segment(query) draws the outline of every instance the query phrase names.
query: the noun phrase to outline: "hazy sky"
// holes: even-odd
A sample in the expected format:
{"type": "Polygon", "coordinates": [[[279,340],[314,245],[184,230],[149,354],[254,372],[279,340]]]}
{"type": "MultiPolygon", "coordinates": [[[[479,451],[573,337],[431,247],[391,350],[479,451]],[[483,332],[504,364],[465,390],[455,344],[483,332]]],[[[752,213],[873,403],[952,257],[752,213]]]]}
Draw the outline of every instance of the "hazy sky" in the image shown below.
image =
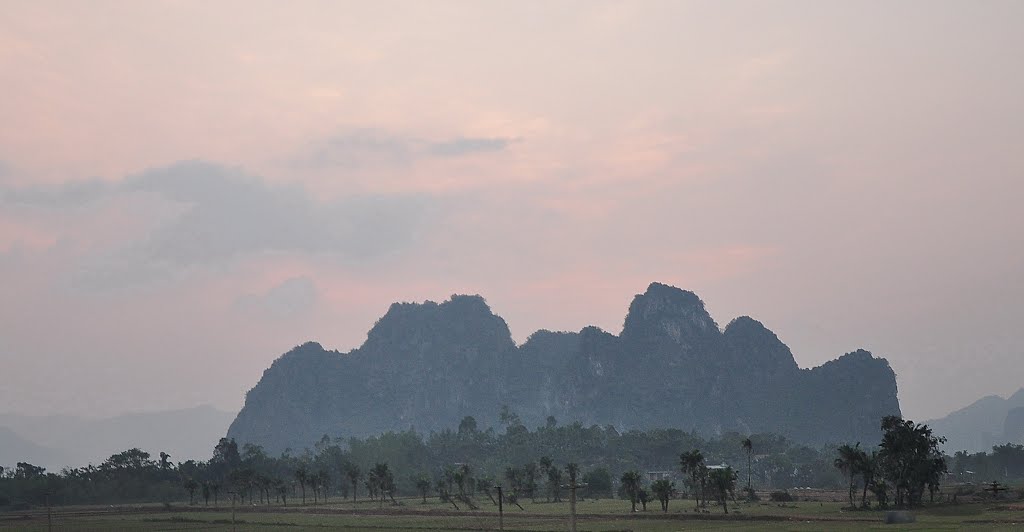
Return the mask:
{"type": "Polygon", "coordinates": [[[310,338],[344,351],[357,346],[392,301],[443,300],[453,293],[479,293],[505,318],[519,343],[537,328],[577,330],[590,323],[618,333],[631,297],[656,280],[698,292],[720,325],[744,313],[762,321],[792,348],[802,368],[862,347],[888,359],[897,373],[904,414],[916,419],[938,416],[988,393],[1009,394],[1024,384],[1024,182],[1024,2],[596,2],[52,2],[6,0],[0,11],[0,410],[34,413],[113,413],[211,404],[234,410],[276,356],[310,338]]]}

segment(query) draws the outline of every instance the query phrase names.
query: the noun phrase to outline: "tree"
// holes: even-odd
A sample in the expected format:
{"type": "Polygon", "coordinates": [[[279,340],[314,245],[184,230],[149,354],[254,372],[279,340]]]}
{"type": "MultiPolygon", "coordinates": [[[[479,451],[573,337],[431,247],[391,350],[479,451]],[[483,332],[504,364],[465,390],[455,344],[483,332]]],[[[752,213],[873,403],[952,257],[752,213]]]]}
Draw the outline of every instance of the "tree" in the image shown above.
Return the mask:
{"type": "Polygon", "coordinates": [[[477,423],[474,417],[466,415],[462,420],[459,425],[458,429],[458,433],[461,435],[472,434],[477,432],[477,423]]]}
{"type": "Polygon", "coordinates": [[[223,477],[232,470],[236,469],[241,463],[241,458],[238,450],[238,446],[234,439],[221,438],[215,447],[211,463],[217,466],[219,475],[223,477]]]}
{"type": "Polygon", "coordinates": [[[663,479],[654,482],[651,486],[651,490],[654,494],[661,504],[662,510],[667,513],[669,501],[675,492],[675,484],[667,479],[663,479]]]}
{"type": "Polygon", "coordinates": [[[642,478],[639,472],[634,470],[625,472],[620,479],[622,486],[624,492],[631,503],[631,513],[636,513],[636,505],[639,500],[640,492],[642,488],[642,478]]]}
{"type": "Polygon", "coordinates": [[[555,466],[553,466],[548,469],[548,481],[549,491],[554,502],[561,502],[560,498],[562,478],[563,473],[561,469],[555,466]]]}
{"type": "Polygon", "coordinates": [[[351,462],[345,462],[343,467],[345,476],[347,477],[352,487],[352,499],[354,503],[357,499],[357,491],[358,483],[362,475],[362,473],[358,465],[351,462]]]}
{"type": "Polygon", "coordinates": [[[318,474],[319,478],[319,484],[321,488],[322,492],[322,498],[324,503],[326,503],[328,499],[328,495],[331,481],[329,473],[322,468],[318,474]]]}
{"type": "MultiPolygon", "coordinates": [[[[539,472],[542,477],[550,477],[550,471],[553,466],[553,460],[549,457],[543,456],[538,460],[539,468],[539,472]]],[[[551,491],[549,488],[547,497],[547,501],[551,503],[551,491]]]]}
{"type": "Polygon", "coordinates": [[[431,487],[432,483],[430,477],[426,473],[422,473],[413,480],[417,489],[421,493],[422,499],[422,504],[427,504],[426,496],[431,487]]]}
{"type": "Polygon", "coordinates": [[[160,467],[161,471],[168,471],[172,467],[172,463],[169,460],[172,456],[165,452],[159,452],[160,460],[160,467]]]}
{"type": "Polygon", "coordinates": [[[190,499],[190,505],[194,505],[194,494],[196,490],[199,486],[198,482],[192,478],[186,478],[183,484],[185,489],[188,491],[190,499]]]}
{"type": "Polygon", "coordinates": [[[610,472],[605,468],[598,468],[589,471],[583,475],[583,482],[586,486],[586,492],[589,497],[598,498],[602,495],[612,495],[612,477],[610,472]]]}
{"type": "Polygon", "coordinates": [[[751,472],[752,454],[753,444],[750,438],[748,437],[742,441],[742,447],[746,452],[748,460],[747,475],[747,487],[748,493],[751,489],[751,472]]]}
{"type": "Polygon", "coordinates": [[[680,462],[681,472],[689,477],[691,489],[693,490],[696,507],[700,507],[700,499],[704,489],[706,470],[703,456],[700,451],[695,449],[691,451],[685,452],[680,455],[680,462]]]}
{"type": "Polygon", "coordinates": [[[371,498],[378,498],[379,503],[379,507],[382,507],[385,496],[389,496],[393,500],[393,494],[395,490],[395,485],[393,475],[387,463],[378,462],[367,474],[367,487],[371,494],[371,498]]]}
{"type": "Polygon", "coordinates": [[[566,465],[566,473],[568,474],[570,483],[574,485],[577,483],[578,478],[580,469],[578,464],[574,462],[571,462],[566,465]]]}
{"type": "Polygon", "coordinates": [[[723,505],[724,513],[728,514],[727,502],[728,498],[732,497],[735,489],[736,478],[736,474],[731,467],[725,467],[711,470],[708,476],[710,485],[716,496],[718,501],[723,505]]]}
{"type": "Polygon", "coordinates": [[[294,476],[296,480],[299,484],[301,489],[302,499],[302,504],[305,505],[305,489],[307,482],[309,479],[309,474],[305,466],[300,466],[294,471],[294,476]]]}
{"type": "Polygon", "coordinates": [[[645,489],[641,487],[639,491],[637,497],[642,506],[642,511],[646,512],[648,503],[652,501],[649,493],[645,489]]]}
{"type": "Polygon", "coordinates": [[[859,447],[859,442],[854,446],[845,443],[837,449],[838,455],[834,460],[833,465],[838,469],[848,478],[848,497],[851,508],[855,506],[854,495],[856,484],[855,478],[859,471],[861,454],[863,454],[859,447]]]}
{"type": "Polygon", "coordinates": [[[866,508],[868,505],[866,495],[871,485],[874,481],[875,475],[878,468],[878,463],[877,452],[873,450],[869,456],[865,451],[861,450],[858,462],[858,471],[861,476],[863,487],[861,506],[866,508]]]}
{"type": "Polygon", "coordinates": [[[525,489],[528,493],[532,502],[536,502],[535,495],[537,484],[538,468],[537,464],[533,462],[530,462],[525,465],[523,470],[525,479],[525,489]]]}
{"type": "Polygon", "coordinates": [[[881,423],[883,437],[880,445],[879,458],[884,477],[891,482],[895,491],[895,503],[897,507],[910,507],[920,502],[926,485],[933,492],[937,490],[941,476],[946,473],[947,467],[939,446],[945,442],[945,438],[934,436],[929,426],[902,419],[898,416],[886,416],[881,423]]]}

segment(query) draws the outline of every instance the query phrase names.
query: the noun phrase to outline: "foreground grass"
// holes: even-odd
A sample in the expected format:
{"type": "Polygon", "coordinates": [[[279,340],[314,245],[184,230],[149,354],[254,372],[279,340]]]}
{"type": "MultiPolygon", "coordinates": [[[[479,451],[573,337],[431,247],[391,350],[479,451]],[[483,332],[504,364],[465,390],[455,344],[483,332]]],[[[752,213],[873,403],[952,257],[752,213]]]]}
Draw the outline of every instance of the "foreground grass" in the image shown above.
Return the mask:
{"type": "MultiPolygon", "coordinates": [[[[409,531],[474,530],[498,530],[498,517],[495,507],[485,499],[477,511],[457,511],[451,506],[432,499],[427,505],[416,499],[403,499],[398,506],[387,505],[382,508],[371,502],[332,501],[326,504],[299,506],[252,506],[236,509],[234,527],[230,508],[147,505],[124,507],[79,507],[54,510],[53,519],[54,530],[229,530],[290,531],[323,529],[409,531]]],[[[830,502],[764,503],[742,503],[731,505],[728,517],[718,508],[712,508],[710,513],[695,513],[692,501],[673,500],[666,515],[657,504],[648,505],[648,512],[629,513],[629,502],[618,500],[586,500],[578,504],[578,529],[582,531],[607,532],[627,530],[661,532],[685,530],[790,530],[795,531],[828,530],[1018,530],[1024,527],[1024,505],[995,502],[933,507],[914,512],[918,522],[911,525],[887,526],[882,523],[884,512],[843,510],[841,504],[830,502]]],[[[523,502],[524,510],[505,508],[504,530],[543,532],[568,530],[568,503],[523,502]]],[[[46,513],[38,512],[0,514],[0,530],[47,530],[46,513]]]]}

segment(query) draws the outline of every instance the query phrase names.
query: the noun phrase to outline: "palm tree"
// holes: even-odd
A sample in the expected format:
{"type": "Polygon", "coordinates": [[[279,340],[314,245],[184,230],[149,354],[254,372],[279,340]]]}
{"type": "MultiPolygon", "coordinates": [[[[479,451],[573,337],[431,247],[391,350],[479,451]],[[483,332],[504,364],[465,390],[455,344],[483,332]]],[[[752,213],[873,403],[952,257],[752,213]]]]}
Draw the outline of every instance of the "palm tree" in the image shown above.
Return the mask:
{"type": "Polygon", "coordinates": [[[636,504],[639,498],[642,482],[642,478],[639,472],[635,471],[626,471],[620,478],[623,488],[631,503],[631,512],[636,513],[636,504]]]}
{"type": "Polygon", "coordinates": [[[570,483],[574,486],[578,480],[579,466],[577,463],[571,462],[566,465],[566,471],[569,477],[570,483]]]}
{"type": "Polygon", "coordinates": [[[861,451],[859,450],[859,441],[854,447],[846,443],[838,448],[838,456],[834,461],[834,466],[842,472],[844,476],[847,476],[849,480],[849,487],[848,492],[850,507],[854,507],[855,474],[857,473],[861,451]]]}
{"type": "Polygon", "coordinates": [[[747,478],[747,490],[749,494],[751,487],[751,469],[752,447],[752,440],[748,437],[742,441],[742,447],[746,452],[748,457],[747,478]]]}
{"type": "Polygon", "coordinates": [[[666,479],[655,481],[651,486],[651,490],[660,502],[662,507],[663,511],[667,513],[669,499],[675,492],[675,487],[674,483],[666,479]]]}
{"type": "Polygon", "coordinates": [[[680,455],[680,465],[682,474],[689,476],[691,488],[694,493],[696,507],[700,507],[700,498],[703,491],[704,465],[704,458],[700,451],[695,449],[691,451],[685,452],[680,455]],[[702,487],[698,492],[698,485],[702,487]]]}
{"type": "Polygon", "coordinates": [[[866,496],[869,487],[874,481],[875,474],[878,468],[878,460],[877,451],[874,451],[869,455],[862,450],[859,457],[859,465],[858,470],[862,478],[863,485],[862,502],[862,507],[868,507],[866,496]]]}
{"type": "Polygon", "coordinates": [[[736,479],[736,475],[730,466],[719,469],[715,469],[709,473],[709,478],[710,482],[719,502],[723,505],[724,513],[728,515],[727,500],[732,494],[735,488],[736,479]]]}
{"type": "Polygon", "coordinates": [[[379,491],[379,504],[381,508],[386,494],[393,499],[394,485],[394,479],[387,463],[376,463],[374,467],[369,473],[369,477],[373,479],[375,488],[379,491]]]}

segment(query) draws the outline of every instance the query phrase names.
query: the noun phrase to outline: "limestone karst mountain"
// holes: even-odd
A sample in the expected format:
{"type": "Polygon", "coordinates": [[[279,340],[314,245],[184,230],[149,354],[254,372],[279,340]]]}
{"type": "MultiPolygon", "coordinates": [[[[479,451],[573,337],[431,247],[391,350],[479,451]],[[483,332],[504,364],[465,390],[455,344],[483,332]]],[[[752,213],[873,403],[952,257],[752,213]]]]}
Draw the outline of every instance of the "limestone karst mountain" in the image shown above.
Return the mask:
{"type": "Polygon", "coordinates": [[[519,347],[513,343],[506,323],[494,314],[480,296],[454,296],[444,303],[396,304],[374,325],[364,345],[348,353],[324,350],[318,343],[305,343],[276,360],[246,397],[246,403],[228,432],[241,443],[257,443],[272,452],[308,447],[322,436],[366,436],[390,430],[430,431],[456,427],[463,416],[472,415],[482,422],[491,421],[505,404],[529,426],[541,425],[549,415],[563,421],[631,428],[673,427],[710,434],[733,430],[746,433],[775,432],[808,443],[878,440],[880,417],[900,413],[894,374],[886,360],[858,350],[814,369],[799,369],[788,347],[759,322],[748,317],[736,318],[722,331],[695,294],[655,282],[633,300],[619,336],[589,326],[577,333],[538,331],[519,347]]]}
{"type": "Polygon", "coordinates": [[[1024,387],[1008,398],[1004,398],[996,395],[986,396],[963,408],[953,412],[942,418],[926,421],[936,434],[948,438],[943,448],[950,454],[963,450],[974,452],[991,451],[993,446],[1007,443],[1024,444],[1024,387]]]}

